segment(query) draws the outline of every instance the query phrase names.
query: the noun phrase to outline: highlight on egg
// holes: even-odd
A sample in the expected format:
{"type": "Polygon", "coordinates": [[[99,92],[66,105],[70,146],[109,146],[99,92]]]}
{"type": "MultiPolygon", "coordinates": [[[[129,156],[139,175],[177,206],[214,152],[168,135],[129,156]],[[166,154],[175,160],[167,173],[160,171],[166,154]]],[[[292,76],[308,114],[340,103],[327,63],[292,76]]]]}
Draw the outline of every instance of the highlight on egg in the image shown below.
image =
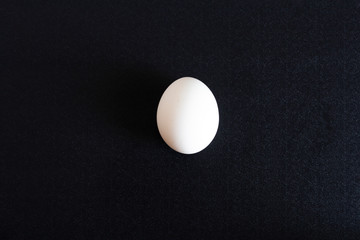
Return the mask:
{"type": "Polygon", "coordinates": [[[161,136],[167,145],[176,151],[185,154],[193,154],[201,151],[207,147],[212,141],[217,133],[219,122],[219,112],[216,100],[210,89],[202,82],[196,78],[188,77],[184,77],[175,81],[166,89],[161,98],[157,110],[157,125],[161,136]]]}

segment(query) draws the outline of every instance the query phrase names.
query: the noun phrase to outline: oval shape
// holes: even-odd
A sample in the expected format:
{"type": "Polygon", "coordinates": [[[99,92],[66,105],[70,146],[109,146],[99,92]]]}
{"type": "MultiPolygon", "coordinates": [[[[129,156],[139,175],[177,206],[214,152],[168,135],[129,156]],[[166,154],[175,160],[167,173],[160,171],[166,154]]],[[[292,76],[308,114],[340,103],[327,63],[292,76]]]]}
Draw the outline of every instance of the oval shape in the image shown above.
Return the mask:
{"type": "Polygon", "coordinates": [[[164,92],[160,100],[157,111],[157,125],[161,136],[168,146],[178,152],[185,154],[191,154],[196,153],[204,149],[211,143],[215,136],[219,125],[219,114],[217,102],[212,92],[206,85],[199,80],[191,77],[183,77],[173,82],[164,92]]]}

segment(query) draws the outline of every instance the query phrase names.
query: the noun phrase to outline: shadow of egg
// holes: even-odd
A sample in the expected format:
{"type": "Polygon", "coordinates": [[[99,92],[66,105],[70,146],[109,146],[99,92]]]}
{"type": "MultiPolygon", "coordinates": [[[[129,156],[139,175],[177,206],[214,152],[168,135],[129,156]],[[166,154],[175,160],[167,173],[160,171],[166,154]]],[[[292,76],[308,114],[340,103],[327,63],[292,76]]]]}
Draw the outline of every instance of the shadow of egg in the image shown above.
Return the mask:
{"type": "Polygon", "coordinates": [[[172,81],[164,74],[155,70],[150,66],[143,64],[133,64],[126,66],[112,66],[102,70],[96,74],[97,81],[93,87],[96,94],[96,104],[99,111],[105,118],[106,122],[113,127],[127,130],[132,134],[143,137],[159,137],[156,122],[156,113],[158,104],[161,97],[166,88],[172,81]]]}

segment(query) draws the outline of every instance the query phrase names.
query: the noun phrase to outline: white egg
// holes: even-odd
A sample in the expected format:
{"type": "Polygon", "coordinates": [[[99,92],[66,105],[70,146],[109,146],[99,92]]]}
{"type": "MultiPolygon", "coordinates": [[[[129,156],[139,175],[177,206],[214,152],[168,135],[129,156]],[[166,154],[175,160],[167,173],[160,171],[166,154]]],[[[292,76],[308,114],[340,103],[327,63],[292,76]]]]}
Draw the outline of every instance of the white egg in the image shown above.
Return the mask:
{"type": "Polygon", "coordinates": [[[157,111],[157,124],[160,134],[165,142],[173,149],[181,153],[188,154],[196,153],[204,149],[211,143],[215,136],[219,125],[219,113],[216,100],[210,89],[201,81],[191,77],[183,77],[173,82],[164,92],[160,100],[157,111]]]}

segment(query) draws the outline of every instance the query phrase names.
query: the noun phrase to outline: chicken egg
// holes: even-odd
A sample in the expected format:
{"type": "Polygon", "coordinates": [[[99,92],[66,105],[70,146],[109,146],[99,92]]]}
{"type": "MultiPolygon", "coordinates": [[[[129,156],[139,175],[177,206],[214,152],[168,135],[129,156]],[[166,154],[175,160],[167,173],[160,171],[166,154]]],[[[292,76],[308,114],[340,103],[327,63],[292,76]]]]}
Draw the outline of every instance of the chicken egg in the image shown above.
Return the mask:
{"type": "Polygon", "coordinates": [[[204,83],[197,79],[190,77],[184,77],[175,81],[166,89],[161,98],[157,110],[157,125],[161,136],[168,146],[178,152],[185,154],[191,154],[199,152],[206,148],[213,140],[217,131],[219,123],[219,112],[216,100],[212,92],[204,83]]]}

